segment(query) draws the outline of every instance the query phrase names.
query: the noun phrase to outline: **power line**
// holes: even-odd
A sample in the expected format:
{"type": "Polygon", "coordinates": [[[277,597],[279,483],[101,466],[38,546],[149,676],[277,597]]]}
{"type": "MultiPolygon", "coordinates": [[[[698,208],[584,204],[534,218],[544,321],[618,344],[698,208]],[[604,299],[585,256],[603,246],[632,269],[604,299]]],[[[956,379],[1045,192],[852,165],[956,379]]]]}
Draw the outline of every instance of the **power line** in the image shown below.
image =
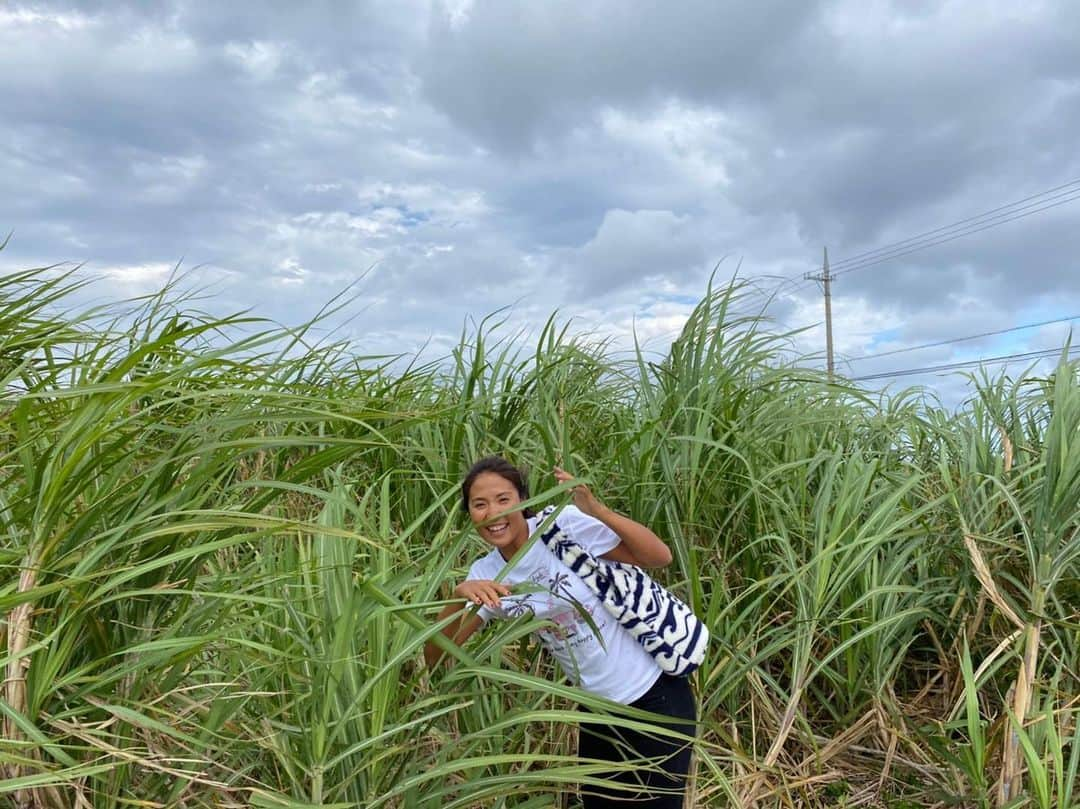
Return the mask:
{"type": "Polygon", "coordinates": [[[1066,317],[1020,325],[1014,327],[970,335],[883,352],[844,359],[847,363],[911,352],[927,348],[936,347],[991,336],[999,335],[1032,328],[1080,319],[1080,314],[1066,317]]]}
{"type": "MultiPolygon", "coordinates": [[[[1080,178],[1074,180],[1013,202],[997,207],[976,215],[959,220],[948,225],[936,228],[900,241],[837,261],[834,265],[834,270],[841,269],[845,266],[858,262],[884,252],[890,252],[909,245],[913,242],[972,223],[998,213],[1014,208],[1028,202],[1052,195],[1061,190],[1057,197],[1068,195],[1080,190],[1080,178]],[[1066,191],[1062,189],[1071,189],[1066,191]]],[[[1048,201],[1043,200],[1037,204],[1048,201]]]]}
{"type": "MultiPolygon", "coordinates": [[[[1039,213],[1080,199],[1080,177],[1057,186],[1006,204],[873,250],[864,252],[833,263],[830,279],[851,272],[873,266],[1039,213]]],[[[817,281],[806,273],[803,281],[787,291],[789,295],[817,281]]],[[[795,276],[791,276],[775,288],[772,295],[777,295],[784,286],[797,280],[795,276]]],[[[760,276],[751,276],[748,280],[754,281],[760,276]]],[[[889,353],[901,353],[912,348],[889,353]]],[[[755,290],[756,294],[762,294],[760,290],[755,290]]],[[[869,357],[859,357],[852,361],[869,357]]]]}
{"type": "MultiPolygon", "coordinates": [[[[835,276],[878,264],[1016,220],[1080,199],[1080,177],[1073,180],[1012,202],[925,232],[833,262],[831,275],[835,276]]],[[[813,282],[804,280],[788,292],[794,293],[813,282]]],[[[789,281],[795,281],[798,276],[789,276],[789,281]]]]}
{"type": "Polygon", "coordinates": [[[1031,352],[989,357],[934,366],[906,369],[865,375],[857,377],[851,377],[849,381],[864,381],[946,371],[998,362],[1010,362],[1029,359],[1038,359],[1062,354],[1063,347],[1031,352]]]}
{"type": "Polygon", "coordinates": [[[862,269],[911,254],[928,248],[942,244],[1039,213],[1062,205],[1080,199],[1080,188],[1077,192],[1066,198],[1022,213],[1014,212],[1016,215],[976,227],[971,227],[946,237],[911,246],[910,249],[906,249],[863,262],[848,266],[833,274],[836,276],[862,269]]]}

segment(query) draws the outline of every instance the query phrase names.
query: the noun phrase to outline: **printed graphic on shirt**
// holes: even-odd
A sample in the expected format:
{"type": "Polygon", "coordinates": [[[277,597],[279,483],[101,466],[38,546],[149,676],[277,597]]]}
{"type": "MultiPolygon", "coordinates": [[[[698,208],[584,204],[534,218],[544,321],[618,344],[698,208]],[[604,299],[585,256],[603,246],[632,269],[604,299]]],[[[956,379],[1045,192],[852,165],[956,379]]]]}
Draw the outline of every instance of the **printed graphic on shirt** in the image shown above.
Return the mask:
{"type": "Polygon", "coordinates": [[[580,580],[570,570],[533,570],[526,580],[544,589],[539,592],[529,592],[502,598],[499,611],[505,618],[517,618],[527,614],[546,621],[548,625],[537,630],[537,634],[548,648],[559,657],[569,657],[584,646],[602,646],[595,629],[606,623],[606,615],[598,615],[594,605],[587,606],[579,600],[583,594],[574,592],[576,588],[581,586],[580,580]]]}

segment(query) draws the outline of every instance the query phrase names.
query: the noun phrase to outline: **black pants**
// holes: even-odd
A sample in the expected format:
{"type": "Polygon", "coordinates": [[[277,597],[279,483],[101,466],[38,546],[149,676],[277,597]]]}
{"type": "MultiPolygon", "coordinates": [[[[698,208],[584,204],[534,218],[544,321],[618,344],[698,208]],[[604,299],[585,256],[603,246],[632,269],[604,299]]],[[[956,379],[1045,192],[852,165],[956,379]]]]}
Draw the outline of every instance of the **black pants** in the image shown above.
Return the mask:
{"type": "MultiPolygon", "coordinates": [[[[690,742],[618,727],[618,719],[611,724],[582,723],[579,734],[579,758],[618,761],[649,759],[650,763],[625,771],[601,775],[609,781],[638,787],[607,790],[601,787],[589,785],[581,787],[583,809],[682,809],[691,754],[690,742]]],[[[688,679],[661,674],[655,684],[630,706],[670,717],[672,721],[661,724],[693,738],[695,734],[696,708],[688,679]]]]}

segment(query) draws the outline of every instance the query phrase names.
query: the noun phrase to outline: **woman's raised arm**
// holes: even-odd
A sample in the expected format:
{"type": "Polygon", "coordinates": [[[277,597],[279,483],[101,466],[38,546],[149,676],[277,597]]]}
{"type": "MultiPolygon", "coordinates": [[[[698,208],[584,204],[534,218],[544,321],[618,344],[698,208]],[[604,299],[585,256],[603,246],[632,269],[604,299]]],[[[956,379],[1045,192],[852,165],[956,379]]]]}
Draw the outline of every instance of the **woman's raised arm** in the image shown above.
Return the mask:
{"type": "MultiPolygon", "coordinates": [[[[614,549],[602,554],[602,558],[634,564],[641,567],[656,568],[668,566],[673,558],[670,549],[651,529],[626,516],[619,514],[601,503],[586,485],[578,484],[572,488],[574,505],[584,513],[598,520],[612,530],[622,540],[614,549]]],[[[554,475],[559,484],[572,480],[574,476],[555,466],[554,475]]]]}

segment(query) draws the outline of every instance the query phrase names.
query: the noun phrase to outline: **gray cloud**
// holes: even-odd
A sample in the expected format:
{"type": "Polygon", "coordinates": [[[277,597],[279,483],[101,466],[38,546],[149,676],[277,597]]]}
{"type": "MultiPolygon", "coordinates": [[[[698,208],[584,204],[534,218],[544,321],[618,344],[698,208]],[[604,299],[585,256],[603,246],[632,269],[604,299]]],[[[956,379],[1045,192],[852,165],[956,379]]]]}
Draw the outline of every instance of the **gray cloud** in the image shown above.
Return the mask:
{"type": "MultiPolygon", "coordinates": [[[[0,231],[15,230],[0,269],[79,259],[106,275],[101,288],[119,296],[152,285],[180,258],[218,284],[217,307],[249,307],[287,322],[302,321],[338,290],[358,279],[363,311],[351,333],[381,349],[456,334],[464,319],[507,306],[523,327],[557,309],[625,335],[636,319],[654,336],[675,329],[716,263],[768,288],[787,276],[769,312],[789,328],[821,320],[821,293],[801,275],[816,268],[824,244],[835,261],[930,230],[1080,176],[1080,7],[1066,2],[766,2],[736,8],[705,2],[627,7],[621,3],[378,2],[350,5],[269,3],[258,12],[206,3],[16,3],[0,11],[0,87],[6,106],[0,129],[0,231]]],[[[1021,322],[1080,308],[1078,202],[838,278],[833,304],[848,355],[954,335],[981,322],[1021,322]]],[[[819,351],[822,338],[813,330],[796,341],[806,351],[819,351]]]]}
{"type": "Polygon", "coordinates": [[[706,258],[697,227],[688,217],[679,217],[669,211],[627,211],[616,209],[607,212],[594,237],[568,257],[570,284],[584,295],[602,295],[611,290],[645,281],[655,286],[660,281],[679,281],[700,273],[703,269],[706,258]]]}
{"type": "Polygon", "coordinates": [[[745,77],[756,75],[770,85],[783,79],[783,54],[817,12],[817,4],[792,0],[769,0],[744,7],[735,13],[721,5],[703,0],[670,5],[649,3],[636,6],[632,14],[618,2],[521,4],[480,1],[472,4],[465,23],[456,25],[448,15],[432,15],[428,51],[419,64],[429,98],[458,122],[497,145],[515,152],[529,147],[534,138],[556,137],[590,117],[600,105],[635,108],[676,95],[696,102],[729,96],[737,100],[751,93],[745,77]]]}

